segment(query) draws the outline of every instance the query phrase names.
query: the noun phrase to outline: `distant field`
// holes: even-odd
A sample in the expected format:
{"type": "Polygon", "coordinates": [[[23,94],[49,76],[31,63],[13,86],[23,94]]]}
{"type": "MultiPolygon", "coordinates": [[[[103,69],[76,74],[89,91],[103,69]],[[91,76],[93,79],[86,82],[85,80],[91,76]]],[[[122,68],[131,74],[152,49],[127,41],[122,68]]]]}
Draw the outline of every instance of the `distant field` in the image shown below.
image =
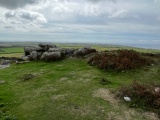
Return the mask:
{"type": "Polygon", "coordinates": [[[5,48],[1,48],[0,54],[1,58],[2,56],[5,57],[18,57],[22,56],[24,52],[23,47],[9,47],[5,48]]]}
{"type": "Polygon", "coordinates": [[[96,45],[92,47],[100,51],[109,50],[109,51],[112,50],[124,49],[128,49],[128,50],[132,49],[139,52],[150,53],[155,53],[160,52],[160,50],[153,49],[149,49],[137,48],[133,47],[119,46],[100,46],[96,45]]]}

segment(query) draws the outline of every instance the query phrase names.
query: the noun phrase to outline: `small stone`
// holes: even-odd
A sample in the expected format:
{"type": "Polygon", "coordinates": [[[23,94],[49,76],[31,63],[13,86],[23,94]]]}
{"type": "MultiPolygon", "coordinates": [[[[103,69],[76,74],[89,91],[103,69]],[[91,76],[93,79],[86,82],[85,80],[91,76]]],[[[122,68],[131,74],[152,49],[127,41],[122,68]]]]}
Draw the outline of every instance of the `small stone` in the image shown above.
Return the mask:
{"type": "Polygon", "coordinates": [[[131,98],[126,96],[124,98],[125,101],[130,102],[131,100],[131,98]]]}
{"type": "Polygon", "coordinates": [[[155,92],[159,92],[160,90],[159,86],[158,88],[157,86],[155,89],[155,92]]]}

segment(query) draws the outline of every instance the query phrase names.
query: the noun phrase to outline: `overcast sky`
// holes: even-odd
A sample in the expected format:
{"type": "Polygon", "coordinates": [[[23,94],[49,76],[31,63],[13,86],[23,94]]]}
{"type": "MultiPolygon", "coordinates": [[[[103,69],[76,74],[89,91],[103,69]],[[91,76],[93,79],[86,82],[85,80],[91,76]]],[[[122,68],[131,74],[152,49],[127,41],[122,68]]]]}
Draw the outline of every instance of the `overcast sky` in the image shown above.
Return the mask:
{"type": "Polygon", "coordinates": [[[60,42],[88,42],[120,44],[145,44],[160,45],[160,0],[0,0],[0,41],[40,41],[47,42],[45,41],[60,42]]]}

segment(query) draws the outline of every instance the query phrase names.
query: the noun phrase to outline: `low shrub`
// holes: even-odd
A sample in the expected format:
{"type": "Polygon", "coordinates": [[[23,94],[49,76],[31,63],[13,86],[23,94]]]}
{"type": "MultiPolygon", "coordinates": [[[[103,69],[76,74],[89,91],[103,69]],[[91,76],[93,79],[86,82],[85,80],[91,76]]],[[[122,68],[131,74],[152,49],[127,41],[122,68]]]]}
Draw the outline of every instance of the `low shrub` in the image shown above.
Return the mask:
{"type": "Polygon", "coordinates": [[[139,82],[134,81],[130,86],[126,87],[122,87],[119,91],[117,95],[117,97],[122,98],[122,99],[126,96],[130,98],[131,100],[130,106],[133,107],[137,107],[144,108],[145,110],[149,109],[147,110],[152,110],[157,111],[160,116],[160,109],[159,111],[160,105],[160,85],[156,85],[154,84],[150,85],[146,85],[138,83],[139,82]]]}
{"type": "Polygon", "coordinates": [[[91,58],[89,59],[88,64],[99,67],[100,68],[107,70],[109,69],[116,70],[118,71],[131,69],[151,64],[151,60],[146,58],[147,57],[144,57],[137,52],[133,50],[116,50],[118,51],[113,51],[109,52],[99,53],[95,55],[91,58]]]}

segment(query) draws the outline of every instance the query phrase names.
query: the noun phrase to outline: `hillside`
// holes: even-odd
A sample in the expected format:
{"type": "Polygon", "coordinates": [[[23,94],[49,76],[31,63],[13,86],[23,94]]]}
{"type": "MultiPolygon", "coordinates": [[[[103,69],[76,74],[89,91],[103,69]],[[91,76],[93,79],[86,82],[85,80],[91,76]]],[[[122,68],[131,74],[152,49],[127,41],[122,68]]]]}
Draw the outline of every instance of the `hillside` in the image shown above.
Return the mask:
{"type": "Polygon", "coordinates": [[[62,120],[73,120],[71,119],[80,120],[94,120],[92,119],[101,120],[133,120],[159,120],[157,113],[152,111],[146,111],[140,108],[132,107],[134,108],[129,108],[127,103],[123,100],[115,97],[116,94],[121,86],[126,86],[131,84],[134,79],[140,83],[150,84],[151,83],[160,84],[160,66],[159,62],[151,66],[147,66],[132,70],[122,71],[124,72],[109,71],[105,71],[93,66],[87,64],[88,59],[76,58],[67,58],[60,61],[52,62],[33,61],[21,64],[11,64],[11,67],[4,69],[0,69],[0,118],[3,120],[8,119],[29,120],[49,120],[53,119],[62,120]],[[103,79],[107,80],[108,82],[104,84],[103,79]]]}

